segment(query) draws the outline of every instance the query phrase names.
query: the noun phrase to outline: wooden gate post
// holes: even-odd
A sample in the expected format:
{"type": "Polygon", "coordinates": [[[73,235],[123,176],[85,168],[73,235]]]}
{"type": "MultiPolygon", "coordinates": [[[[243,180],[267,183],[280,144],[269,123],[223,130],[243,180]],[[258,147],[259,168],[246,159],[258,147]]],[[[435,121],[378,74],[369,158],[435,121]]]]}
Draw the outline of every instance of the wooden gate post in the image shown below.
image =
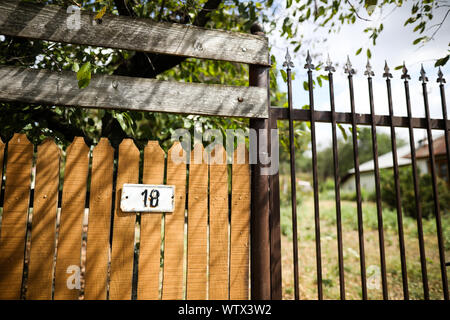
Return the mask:
{"type": "MultiPolygon", "coordinates": [[[[251,165],[251,220],[250,224],[251,238],[251,300],[271,300],[270,254],[269,217],[269,175],[261,175],[262,164],[258,162],[251,165]]],[[[269,75],[268,68],[264,66],[250,65],[249,70],[249,86],[266,87],[269,95],[269,75]]],[[[263,138],[270,142],[268,133],[270,132],[269,119],[250,119],[250,129],[256,130],[257,141],[255,141],[258,158],[260,153],[259,144],[259,140],[263,138]],[[262,133],[265,137],[260,134],[259,129],[265,129],[262,133]]],[[[260,25],[254,24],[251,29],[252,34],[265,36],[260,25]]],[[[270,105],[270,97],[267,108],[269,109],[270,105]]]]}

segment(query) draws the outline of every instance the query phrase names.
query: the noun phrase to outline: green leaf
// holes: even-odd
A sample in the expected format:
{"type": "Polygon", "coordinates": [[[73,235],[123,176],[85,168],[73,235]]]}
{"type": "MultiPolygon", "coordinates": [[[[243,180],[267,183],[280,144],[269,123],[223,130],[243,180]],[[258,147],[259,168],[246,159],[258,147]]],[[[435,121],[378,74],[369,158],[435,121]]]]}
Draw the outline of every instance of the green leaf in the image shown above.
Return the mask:
{"type": "Polygon", "coordinates": [[[284,82],[286,83],[287,81],[287,72],[286,74],[285,70],[281,69],[280,71],[284,82]]]}
{"type": "Polygon", "coordinates": [[[94,19],[97,20],[102,18],[106,12],[107,6],[105,5],[96,15],[94,19]]]}
{"type": "Polygon", "coordinates": [[[420,37],[418,38],[413,41],[413,45],[415,45],[422,41],[423,41],[423,39],[427,38],[425,37],[420,37]]]}
{"type": "Polygon", "coordinates": [[[369,60],[372,56],[370,49],[367,49],[367,56],[369,60]]]}
{"type": "Polygon", "coordinates": [[[292,0],[287,0],[286,3],[286,8],[287,8],[291,7],[292,3],[292,0]]]}
{"type": "Polygon", "coordinates": [[[444,66],[448,61],[450,57],[450,55],[447,55],[447,56],[437,60],[435,64],[435,67],[442,66],[444,66]]]}
{"type": "Polygon", "coordinates": [[[81,89],[85,88],[89,85],[91,77],[91,65],[89,61],[85,63],[84,63],[82,67],[80,68],[79,69],[77,73],[78,87],[81,89]]]}
{"type": "Polygon", "coordinates": [[[363,48],[359,48],[356,52],[356,55],[359,55],[361,53],[362,49],[363,48]]]}
{"type": "Polygon", "coordinates": [[[78,63],[74,62],[72,65],[72,71],[77,72],[78,72],[80,68],[78,63]]]}
{"type": "Polygon", "coordinates": [[[318,79],[317,80],[320,87],[322,87],[322,80],[320,76],[316,78],[318,79]]]}
{"type": "Polygon", "coordinates": [[[348,137],[344,127],[341,125],[343,124],[337,123],[337,125],[341,132],[343,136],[345,141],[347,141],[348,137]]]}
{"type": "Polygon", "coordinates": [[[402,69],[403,66],[401,65],[397,66],[393,69],[395,70],[399,70],[402,69]]]}

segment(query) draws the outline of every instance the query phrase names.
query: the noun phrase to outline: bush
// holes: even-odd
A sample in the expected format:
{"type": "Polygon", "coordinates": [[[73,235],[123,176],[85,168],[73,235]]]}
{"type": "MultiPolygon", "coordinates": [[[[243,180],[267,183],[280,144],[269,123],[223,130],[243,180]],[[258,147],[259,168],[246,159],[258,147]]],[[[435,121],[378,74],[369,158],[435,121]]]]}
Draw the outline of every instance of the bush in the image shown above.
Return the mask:
{"type": "MultiPolygon", "coordinates": [[[[376,197],[375,192],[371,192],[367,191],[363,188],[361,188],[361,197],[362,201],[375,201],[376,199],[376,197]]],[[[350,191],[345,191],[341,192],[341,200],[346,201],[356,201],[357,199],[356,192],[350,191]]]]}
{"type": "MultiPolygon", "coordinates": [[[[412,170],[409,166],[404,168],[400,168],[399,175],[401,197],[403,213],[407,216],[416,217],[416,207],[412,170]]],[[[426,218],[434,216],[434,201],[432,183],[432,179],[430,174],[420,175],[419,182],[420,202],[422,210],[422,217],[426,218]]],[[[396,208],[396,201],[395,182],[393,176],[392,170],[381,170],[380,175],[381,192],[383,202],[391,208],[396,208]]],[[[450,210],[450,191],[445,181],[439,178],[437,179],[438,188],[438,192],[440,208],[443,215],[450,210]]]]}

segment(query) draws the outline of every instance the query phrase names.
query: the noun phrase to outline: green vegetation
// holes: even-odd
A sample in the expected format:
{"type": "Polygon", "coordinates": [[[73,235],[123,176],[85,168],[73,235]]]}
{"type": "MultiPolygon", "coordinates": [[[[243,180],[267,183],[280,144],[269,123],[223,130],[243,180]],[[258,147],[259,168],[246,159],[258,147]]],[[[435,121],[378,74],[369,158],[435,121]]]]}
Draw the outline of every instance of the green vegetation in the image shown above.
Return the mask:
{"type": "MultiPolygon", "coordinates": [[[[300,294],[302,299],[317,299],[315,244],[314,213],[312,197],[306,196],[298,208],[298,235],[299,257],[300,294]]],[[[320,211],[323,278],[324,299],[339,299],[339,273],[337,251],[336,213],[334,200],[323,200],[321,194],[320,211]]],[[[355,201],[342,201],[341,206],[345,279],[347,299],[361,299],[360,267],[359,262],[358,225],[355,201]]],[[[387,275],[389,295],[390,299],[403,299],[402,281],[398,235],[397,212],[383,206],[383,222],[385,242],[387,275]]],[[[411,299],[423,299],[423,294],[416,219],[412,217],[403,217],[403,225],[405,237],[408,280],[408,286],[411,299]]],[[[431,299],[442,299],[442,284],[440,276],[439,257],[437,243],[435,218],[423,219],[427,266],[431,299]]],[[[284,298],[289,299],[293,297],[292,225],[290,206],[284,205],[281,209],[281,217],[283,264],[283,290],[284,298]]],[[[376,211],[376,204],[372,202],[363,202],[363,222],[364,230],[366,267],[374,266],[372,269],[380,266],[379,253],[378,226],[376,211]]],[[[450,214],[442,215],[443,233],[446,255],[450,255],[450,214]]],[[[368,290],[369,299],[382,299],[381,287],[368,290]]]]}
{"type": "MultiPolygon", "coordinates": [[[[416,217],[416,206],[413,184],[412,168],[410,166],[400,169],[399,174],[400,187],[402,199],[402,208],[405,215],[413,217],[416,217]]],[[[422,217],[430,217],[434,216],[434,200],[431,174],[424,174],[420,175],[419,182],[420,202],[422,210],[422,217]]],[[[395,184],[392,170],[381,170],[380,175],[381,188],[382,198],[388,207],[395,208],[396,204],[396,199],[395,184]]],[[[446,215],[450,210],[450,191],[444,180],[438,178],[438,193],[441,213],[446,215]]]]}
{"type": "MultiPolygon", "coordinates": [[[[150,1],[140,0],[71,0],[28,0],[34,2],[55,4],[63,6],[78,5],[82,10],[96,12],[96,19],[108,19],[109,14],[140,18],[248,33],[254,21],[263,24],[269,37],[279,37],[289,44],[294,59],[306,55],[306,49],[314,50],[314,43],[323,40],[304,41],[302,24],[309,22],[333,34],[346,24],[362,24],[374,20],[364,31],[371,41],[369,45],[356,51],[355,56],[364,51],[369,58],[378,37],[383,31],[383,24],[389,17],[390,13],[380,19],[373,19],[373,14],[376,10],[390,12],[405,6],[406,0],[358,0],[351,2],[334,1],[292,0],[279,1],[167,0],[150,1]]],[[[0,64],[48,69],[56,71],[69,70],[76,72],[80,90],[89,85],[92,74],[101,73],[176,81],[212,83],[235,85],[248,85],[248,66],[234,63],[209,60],[189,59],[182,57],[57,43],[2,36],[0,40],[0,64]]],[[[149,139],[157,139],[166,150],[170,143],[170,135],[176,127],[192,128],[194,121],[206,129],[213,127],[221,130],[247,127],[248,119],[228,119],[212,117],[188,117],[180,115],[106,110],[94,110],[14,103],[2,103],[0,116],[1,138],[7,142],[14,132],[24,132],[35,145],[48,137],[54,137],[56,142],[65,146],[71,142],[75,136],[84,136],[89,144],[98,142],[99,137],[108,137],[115,146],[125,137],[133,138],[140,147],[149,139]]],[[[419,0],[414,2],[404,24],[406,30],[410,28],[419,36],[411,45],[422,46],[431,42],[447,18],[437,21],[435,17],[448,9],[439,0],[419,0]]],[[[272,105],[286,106],[286,94],[279,89],[277,79],[282,66],[272,54],[270,72],[272,105]]],[[[313,53],[317,71],[321,70],[325,56],[321,53],[313,53]]],[[[300,137],[307,131],[305,125],[296,122],[296,136],[300,137]]],[[[323,80],[328,80],[325,75],[317,73],[313,83],[322,86],[323,80]]],[[[450,56],[435,57],[436,65],[444,65],[450,56]]],[[[286,147],[286,135],[282,136],[282,145],[286,147]]],[[[281,131],[285,132],[286,124],[280,124],[281,131]]]]}

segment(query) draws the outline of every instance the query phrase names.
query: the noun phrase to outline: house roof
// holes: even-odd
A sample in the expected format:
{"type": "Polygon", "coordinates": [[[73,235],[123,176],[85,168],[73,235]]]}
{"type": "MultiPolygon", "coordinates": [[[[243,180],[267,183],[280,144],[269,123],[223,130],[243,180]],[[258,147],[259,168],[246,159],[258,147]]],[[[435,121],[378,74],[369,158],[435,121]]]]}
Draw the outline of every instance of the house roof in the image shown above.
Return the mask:
{"type": "MultiPolygon", "coordinates": [[[[445,135],[443,135],[433,140],[433,144],[434,154],[435,156],[440,155],[445,155],[446,153],[445,139],[445,135]]],[[[427,143],[417,149],[416,150],[416,158],[428,158],[429,156],[429,148],[428,143],[427,143]]],[[[411,154],[409,153],[410,154],[406,155],[407,158],[411,158],[411,154]]]]}
{"type": "MultiPolygon", "coordinates": [[[[397,158],[398,166],[403,166],[407,165],[411,163],[411,159],[404,156],[410,155],[410,149],[409,145],[407,145],[397,149],[397,158]]],[[[391,152],[378,156],[378,164],[380,169],[393,167],[393,159],[392,152],[391,152]]],[[[360,172],[374,171],[374,161],[370,160],[359,165],[360,172]]],[[[348,174],[352,174],[355,173],[354,167],[348,171],[348,174]]]]}

